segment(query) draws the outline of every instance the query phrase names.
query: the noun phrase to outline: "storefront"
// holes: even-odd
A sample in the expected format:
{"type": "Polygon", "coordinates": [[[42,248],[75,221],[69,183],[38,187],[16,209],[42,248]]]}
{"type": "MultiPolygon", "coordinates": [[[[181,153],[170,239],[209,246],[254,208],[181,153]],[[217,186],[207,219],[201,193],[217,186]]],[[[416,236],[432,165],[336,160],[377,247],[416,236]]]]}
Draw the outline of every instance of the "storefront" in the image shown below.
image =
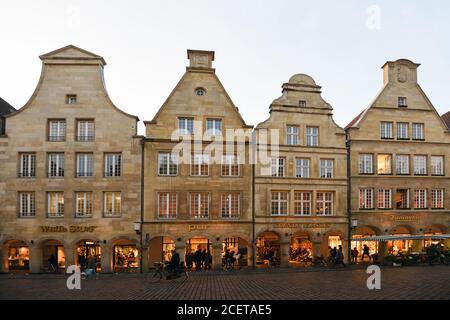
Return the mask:
{"type": "Polygon", "coordinates": [[[280,260],[280,237],[274,232],[267,231],[262,233],[257,237],[256,246],[256,264],[265,264],[270,257],[273,257],[278,263],[280,260]]]}
{"type": "Polygon", "coordinates": [[[366,227],[362,227],[355,229],[352,236],[351,247],[352,251],[355,247],[358,252],[358,260],[359,262],[364,252],[364,248],[367,247],[369,251],[369,258],[378,253],[379,249],[378,242],[376,241],[372,241],[368,240],[362,241],[360,239],[371,237],[376,235],[376,232],[372,228],[366,227]]]}
{"type": "Polygon", "coordinates": [[[12,240],[7,243],[8,247],[8,267],[9,271],[29,271],[30,267],[29,265],[30,257],[30,251],[28,246],[25,242],[18,240],[12,240]]]}
{"type": "Polygon", "coordinates": [[[83,268],[86,268],[87,264],[88,258],[92,256],[96,258],[96,271],[99,272],[101,271],[101,246],[92,240],[83,240],[78,243],[76,247],[76,251],[77,259],[76,263],[83,268]]]}
{"type": "Polygon", "coordinates": [[[60,241],[54,240],[46,240],[42,245],[42,252],[43,260],[42,264],[45,271],[56,271],[56,269],[66,269],[66,259],[65,254],[64,247],[60,241]],[[53,267],[50,266],[51,263],[54,264],[53,267]]]}
{"type": "Polygon", "coordinates": [[[113,248],[113,268],[114,272],[139,272],[139,252],[137,246],[132,244],[122,244],[120,245],[115,245],[113,248]]]}
{"type": "MultiPolygon", "coordinates": [[[[407,253],[412,251],[413,247],[413,241],[411,240],[395,239],[397,240],[392,240],[387,243],[388,253],[392,255],[396,255],[400,253],[407,253]]],[[[410,236],[411,234],[410,230],[405,227],[396,227],[391,231],[391,235],[396,236],[400,238],[410,236]]]]}
{"type": "Polygon", "coordinates": [[[312,262],[313,254],[313,247],[312,243],[308,234],[299,232],[292,236],[290,245],[289,262],[295,265],[304,266],[310,262],[312,262]]]}
{"type": "Polygon", "coordinates": [[[222,258],[224,257],[227,250],[231,253],[232,253],[236,254],[241,253],[241,266],[247,266],[248,264],[248,252],[247,248],[248,246],[248,242],[244,239],[237,237],[229,237],[224,240],[222,246],[222,258]]]}

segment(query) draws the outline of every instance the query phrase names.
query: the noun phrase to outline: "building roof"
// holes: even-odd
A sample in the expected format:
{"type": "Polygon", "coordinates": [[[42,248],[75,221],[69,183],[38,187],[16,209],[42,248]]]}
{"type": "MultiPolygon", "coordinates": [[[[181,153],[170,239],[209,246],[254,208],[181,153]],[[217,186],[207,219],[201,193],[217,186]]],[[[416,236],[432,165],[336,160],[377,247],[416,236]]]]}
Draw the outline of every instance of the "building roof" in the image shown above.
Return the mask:
{"type": "Polygon", "coordinates": [[[13,112],[16,111],[12,106],[0,97],[0,116],[8,114],[13,112]]]}
{"type": "Polygon", "coordinates": [[[448,112],[442,115],[441,117],[444,122],[449,130],[450,130],[450,111],[448,111],[448,112]]]}
{"type": "Polygon", "coordinates": [[[357,115],[351,122],[346,125],[345,130],[346,130],[352,127],[357,124],[367,109],[365,109],[357,115]]]}

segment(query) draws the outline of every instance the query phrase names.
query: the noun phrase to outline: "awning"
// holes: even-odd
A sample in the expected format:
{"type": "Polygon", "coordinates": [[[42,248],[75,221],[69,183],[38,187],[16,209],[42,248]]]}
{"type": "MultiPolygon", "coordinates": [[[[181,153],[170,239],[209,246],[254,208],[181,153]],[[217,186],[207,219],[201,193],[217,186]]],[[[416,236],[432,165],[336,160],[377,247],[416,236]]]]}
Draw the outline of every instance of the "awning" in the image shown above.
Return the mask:
{"type": "Polygon", "coordinates": [[[352,241],[375,241],[382,242],[400,240],[421,240],[430,239],[435,240],[450,239],[450,234],[439,234],[435,235],[398,235],[400,236],[392,235],[373,236],[357,238],[352,238],[352,241]]]}

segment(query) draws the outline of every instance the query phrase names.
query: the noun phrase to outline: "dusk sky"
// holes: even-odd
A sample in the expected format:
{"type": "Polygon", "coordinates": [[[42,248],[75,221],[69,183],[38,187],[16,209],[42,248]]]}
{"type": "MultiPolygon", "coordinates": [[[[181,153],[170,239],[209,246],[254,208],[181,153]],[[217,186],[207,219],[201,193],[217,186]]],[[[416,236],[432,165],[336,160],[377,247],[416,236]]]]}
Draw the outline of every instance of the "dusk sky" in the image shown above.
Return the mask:
{"type": "MultiPolygon", "coordinates": [[[[40,55],[71,44],[102,56],[106,59],[105,76],[107,89],[114,103],[124,111],[138,116],[142,120],[151,120],[183,74],[188,63],[186,49],[214,50],[216,72],[247,123],[255,125],[267,118],[270,103],[281,94],[281,85],[295,73],[305,73],[313,77],[322,88],[324,99],[333,106],[335,122],[344,127],[355,115],[368,106],[382,87],[382,72],[380,68],[386,61],[406,58],[422,64],[418,71],[419,83],[441,115],[450,109],[450,18],[450,3],[446,1],[247,1],[226,0],[156,1],[4,1],[0,6],[0,32],[2,40],[0,66],[0,96],[16,108],[23,107],[36,87],[41,69],[40,55]]],[[[143,125],[141,121],[139,134],[143,134],[143,125]]]]}

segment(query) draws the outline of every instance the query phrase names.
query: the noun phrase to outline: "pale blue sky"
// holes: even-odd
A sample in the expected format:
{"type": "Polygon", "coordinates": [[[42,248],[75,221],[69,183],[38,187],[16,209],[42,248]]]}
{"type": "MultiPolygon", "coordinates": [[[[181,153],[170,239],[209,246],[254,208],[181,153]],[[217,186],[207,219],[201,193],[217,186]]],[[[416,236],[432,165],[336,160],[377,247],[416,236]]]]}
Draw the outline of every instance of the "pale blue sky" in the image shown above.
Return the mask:
{"type": "Polygon", "coordinates": [[[440,114],[450,110],[450,5],[448,1],[361,1],[260,1],[215,0],[163,1],[18,1],[0,3],[0,96],[17,108],[22,107],[31,95],[39,78],[41,67],[40,55],[69,44],[74,45],[103,56],[108,64],[105,68],[105,74],[107,89],[115,104],[125,111],[139,116],[141,120],[150,120],[154,115],[183,74],[187,64],[186,49],[214,50],[216,54],[215,68],[219,77],[248,124],[256,124],[268,118],[268,105],[281,94],[281,85],[296,73],[306,73],[312,76],[322,88],[324,97],[334,108],[334,119],[343,127],[361,110],[371,102],[382,86],[382,73],[380,68],[385,61],[406,58],[422,64],[418,76],[419,82],[440,114]]]}

